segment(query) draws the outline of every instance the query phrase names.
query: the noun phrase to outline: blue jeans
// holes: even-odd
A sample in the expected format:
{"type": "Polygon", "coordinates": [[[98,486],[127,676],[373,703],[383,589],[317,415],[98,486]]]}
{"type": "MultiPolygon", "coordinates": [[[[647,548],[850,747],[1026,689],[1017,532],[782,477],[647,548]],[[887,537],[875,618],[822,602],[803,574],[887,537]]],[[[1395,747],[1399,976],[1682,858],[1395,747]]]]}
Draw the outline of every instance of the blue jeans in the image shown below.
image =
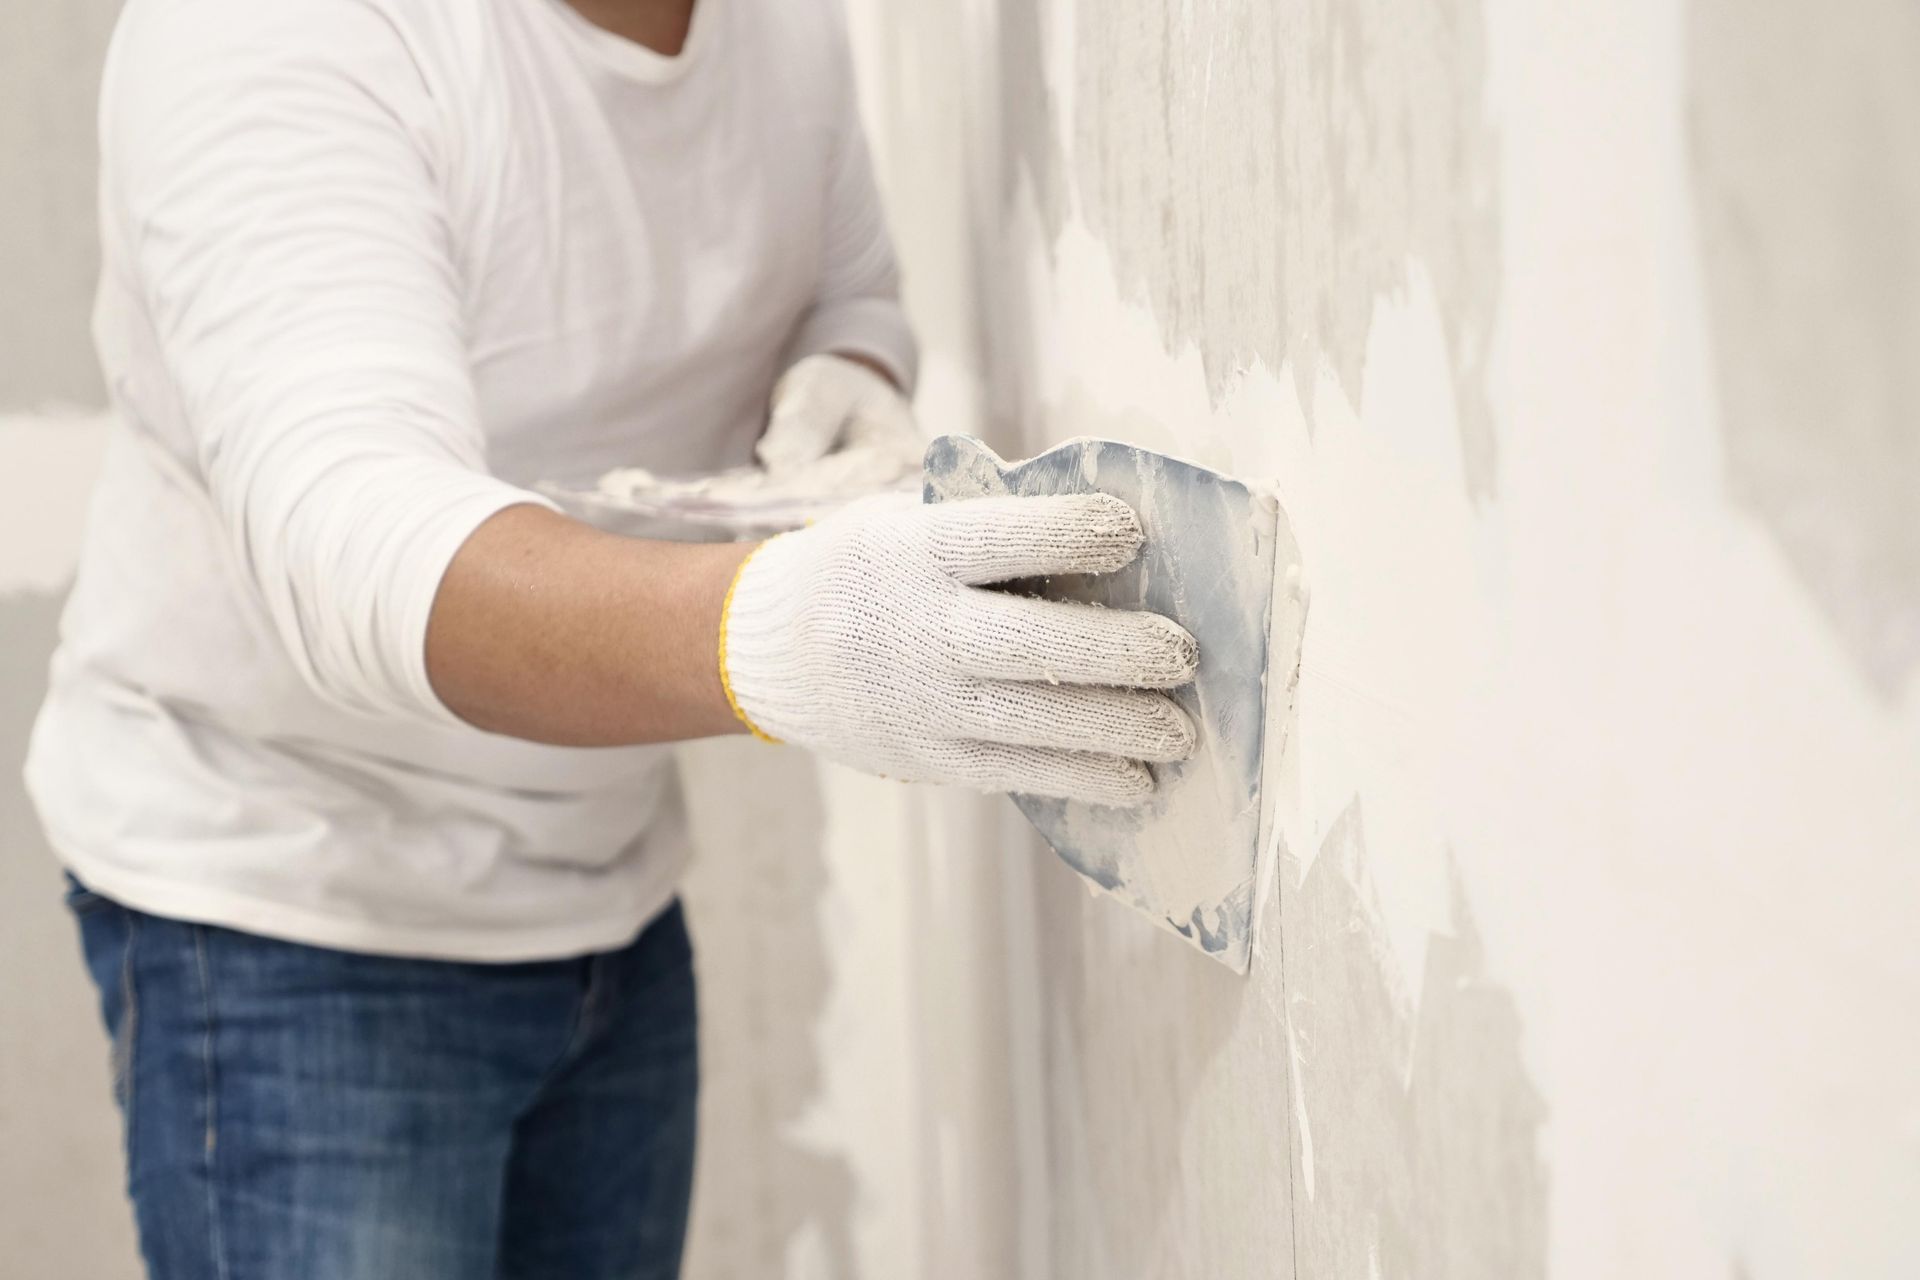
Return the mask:
{"type": "Polygon", "coordinates": [[[677,903],[623,950],[563,961],[488,965],[382,957],[333,951],[145,915],[74,885],[69,895],[113,1045],[116,1093],[124,1116],[129,1189],[151,1280],[637,1280],[678,1274],[691,1183],[697,1085],[695,989],[689,941],[677,903]]]}

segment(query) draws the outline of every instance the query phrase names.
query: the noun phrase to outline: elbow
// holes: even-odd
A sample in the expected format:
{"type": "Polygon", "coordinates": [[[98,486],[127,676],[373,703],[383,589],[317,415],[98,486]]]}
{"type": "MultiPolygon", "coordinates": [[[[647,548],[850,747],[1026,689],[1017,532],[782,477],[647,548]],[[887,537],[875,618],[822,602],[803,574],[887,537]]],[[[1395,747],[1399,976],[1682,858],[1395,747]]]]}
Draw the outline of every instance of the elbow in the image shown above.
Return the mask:
{"type": "Polygon", "coordinates": [[[247,471],[221,476],[212,486],[237,546],[242,572],[271,623],[273,633],[313,694],[327,705],[364,716],[453,725],[460,721],[441,701],[428,678],[424,648],[433,599],[453,555],[475,527],[500,508],[531,496],[446,457],[369,450],[320,459],[296,456],[264,459],[247,471]]]}

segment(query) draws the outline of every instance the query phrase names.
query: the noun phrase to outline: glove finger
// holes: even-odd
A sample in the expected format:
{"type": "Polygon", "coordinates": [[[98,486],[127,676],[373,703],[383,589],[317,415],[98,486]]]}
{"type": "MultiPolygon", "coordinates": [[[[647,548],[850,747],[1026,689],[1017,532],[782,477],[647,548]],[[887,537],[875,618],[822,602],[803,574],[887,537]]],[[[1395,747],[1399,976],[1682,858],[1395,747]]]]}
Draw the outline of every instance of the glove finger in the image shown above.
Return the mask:
{"type": "Polygon", "coordinates": [[[1199,657],[1197,642],[1183,627],[1160,614],[972,590],[963,593],[963,611],[955,620],[956,664],[964,673],[980,679],[1044,684],[1101,685],[1140,689],[1174,688],[1193,679],[1199,657]]]}
{"type": "Polygon", "coordinates": [[[918,425],[908,401],[888,388],[862,400],[850,415],[841,435],[846,448],[866,447],[904,460],[917,469],[928,443],[918,425]]]}
{"type": "Polygon", "coordinates": [[[1014,746],[988,742],[957,743],[950,771],[954,781],[983,790],[1059,798],[1131,808],[1147,800],[1154,792],[1153,777],[1141,762],[1120,757],[1087,752],[1014,746]]]}
{"type": "Polygon", "coordinates": [[[1184,711],[1162,693],[1110,688],[994,683],[981,684],[960,717],[961,732],[969,737],[1002,744],[1065,749],[1155,762],[1180,761],[1192,755],[1196,731],[1184,711]]]}
{"type": "Polygon", "coordinates": [[[1057,574],[1112,572],[1133,560],[1144,538],[1136,515],[1124,501],[1103,493],[1047,496],[998,496],[929,505],[925,516],[932,552],[941,569],[963,584],[976,585],[1057,574]]]}

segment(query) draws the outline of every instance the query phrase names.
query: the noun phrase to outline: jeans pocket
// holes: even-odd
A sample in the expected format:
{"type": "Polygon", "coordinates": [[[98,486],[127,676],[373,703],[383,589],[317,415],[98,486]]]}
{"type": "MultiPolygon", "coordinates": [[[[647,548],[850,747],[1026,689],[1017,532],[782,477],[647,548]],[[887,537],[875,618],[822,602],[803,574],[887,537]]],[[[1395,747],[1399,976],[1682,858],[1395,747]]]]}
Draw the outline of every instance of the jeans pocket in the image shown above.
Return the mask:
{"type": "Polygon", "coordinates": [[[88,888],[70,872],[65,872],[67,888],[64,897],[65,906],[77,917],[84,918],[96,912],[114,907],[116,903],[88,888]]]}

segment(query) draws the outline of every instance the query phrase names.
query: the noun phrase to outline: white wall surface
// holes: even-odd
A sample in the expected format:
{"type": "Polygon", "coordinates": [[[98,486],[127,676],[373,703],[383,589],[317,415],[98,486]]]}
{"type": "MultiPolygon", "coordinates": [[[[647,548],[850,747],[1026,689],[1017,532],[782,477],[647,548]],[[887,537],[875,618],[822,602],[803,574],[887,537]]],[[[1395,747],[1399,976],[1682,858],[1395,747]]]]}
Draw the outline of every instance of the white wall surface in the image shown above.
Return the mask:
{"type": "Polygon", "coordinates": [[[1014,1244],[1032,1276],[1904,1276],[1920,1273],[1920,862],[1920,115],[1920,15],[1902,0],[1525,4],[1517,0],[1049,0],[856,8],[910,293],[930,340],[927,414],[980,406],[1002,451],[1023,454],[1076,434],[1114,435],[1278,485],[1302,547],[1312,600],[1255,972],[1244,982],[1085,892],[1044,855],[1004,888],[1017,987],[1036,993],[1010,1059],[1015,1111],[1038,1118],[1041,1138],[1008,1139],[1027,1210],[1014,1244]]]}

